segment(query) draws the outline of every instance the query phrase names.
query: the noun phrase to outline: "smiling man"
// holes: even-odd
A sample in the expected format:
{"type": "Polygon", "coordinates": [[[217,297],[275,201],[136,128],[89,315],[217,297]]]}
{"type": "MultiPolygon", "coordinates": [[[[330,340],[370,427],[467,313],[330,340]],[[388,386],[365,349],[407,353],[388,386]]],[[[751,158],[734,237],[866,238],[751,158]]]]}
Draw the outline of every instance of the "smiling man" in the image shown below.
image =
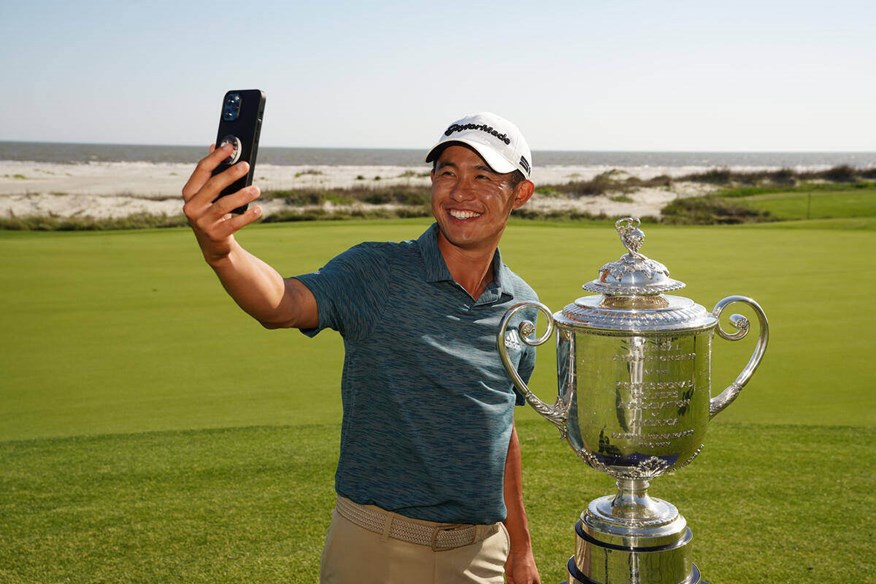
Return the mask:
{"type": "MultiPolygon", "coordinates": [[[[537,299],[532,289],[503,263],[497,247],[513,210],[526,203],[533,194],[530,148],[516,126],[494,114],[480,112],[451,124],[426,157],[432,164],[432,209],[436,222],[415,241],[363,243],[335,257],[317,272],[284,279],[272,268],[241,248],[233,234],[261,216],[258,206],[237,217],[229,211],[259,197],[257,186],[217,200],[217,194],[248,170],[241,163],[212,178],[211,172],[229,152],[218,148],[200,162],[183,191],[186,213],[204,256],[236,303],[267,328],[293,327],[312,337],[328,327],[344,337],[345,357],[341,388],[343,411],[340,456],[334,482],[338,497],[322,556],[320,582],[341,584],[502,583],[528,584],[539,582],[523,504],[519,444],[513,422],[513,407],[524,403],[502,365],[496,347],[497,327],[506,310],[517,302],[537,299]]],[[[534,350],[510,338],[505,342],[522,378],[528,379],[534,367],[534,350]]],[[[516,322],[508,330],[516,335],[516,322]]]]}

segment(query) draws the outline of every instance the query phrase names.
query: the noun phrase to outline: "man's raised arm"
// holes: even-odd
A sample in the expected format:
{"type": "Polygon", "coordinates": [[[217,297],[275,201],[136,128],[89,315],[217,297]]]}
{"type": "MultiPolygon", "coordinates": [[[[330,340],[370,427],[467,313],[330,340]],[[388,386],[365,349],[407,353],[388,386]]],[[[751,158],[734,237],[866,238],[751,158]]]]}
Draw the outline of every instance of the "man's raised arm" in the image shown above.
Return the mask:
{"type": "Polygon", "coordinates": [[[261,217],[261,207],[253,206],[241,215],[232,214],[231,210],[256,200],[261,191],[254,185],[217,200],[218,195],[222,190],[247,173],[248,165],[244,161],[213,177],[212,172],[232,151],[231,145],[226,146],[216,149],[200,161],[183,189],[184,211],[206,261],[213,269],[228,293],[240,307],[267,328],[295,327],[300,328],[315,328],[318,324],[317,303],[309,290],[297,280],[284,278],[273,268],[241,247],[234,237],[235,233],[261,217]]]}

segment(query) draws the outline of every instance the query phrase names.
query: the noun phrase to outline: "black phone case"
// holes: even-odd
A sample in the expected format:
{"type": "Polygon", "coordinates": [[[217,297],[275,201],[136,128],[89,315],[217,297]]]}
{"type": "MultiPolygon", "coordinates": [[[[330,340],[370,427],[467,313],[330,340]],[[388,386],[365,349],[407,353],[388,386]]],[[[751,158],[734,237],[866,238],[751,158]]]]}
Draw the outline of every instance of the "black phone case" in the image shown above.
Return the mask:
{"type": "MultiPolygon", "coordinates": [[[[226,138],[232,138],[236,137],[239,141],[239,156],[233,163],[230,157],[213,171],[213,175],[222,172],[234,164],[244,161],[248,162],[250,166],[248,174],[239,179],[222,191],[217,199],[236,192],[252,184],[256,163],[260,133],[266,100],[265,92],[255,89],[253,90],[233,90],[226,93],[223,99],[223,107],[215,143],[218,148],[226,138]],[[228,104],[240,104],[235,115],[231,115],[236,106],[228,104]]],[[[233,210],[237,214],[243,213],[249,205],[244,205],[233,210]]]]}

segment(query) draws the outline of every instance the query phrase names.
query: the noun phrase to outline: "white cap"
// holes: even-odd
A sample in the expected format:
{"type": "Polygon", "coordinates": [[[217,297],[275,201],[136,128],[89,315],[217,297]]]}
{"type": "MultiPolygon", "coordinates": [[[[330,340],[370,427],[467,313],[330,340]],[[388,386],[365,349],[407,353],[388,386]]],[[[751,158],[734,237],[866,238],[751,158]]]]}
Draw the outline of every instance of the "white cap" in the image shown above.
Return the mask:
{"type": "Polygon", "coordinates": [[[472,147],[495,172],[502,174],[520,170],[526,178],[530,178],[532,162],[531,151],[525,139],[516,125],[493,113],[483,112],[468,115],[450,125],[427,155],[426,162],[431,162],[439,156],[441,150],[449,143],[458,142],[472,147]]]}

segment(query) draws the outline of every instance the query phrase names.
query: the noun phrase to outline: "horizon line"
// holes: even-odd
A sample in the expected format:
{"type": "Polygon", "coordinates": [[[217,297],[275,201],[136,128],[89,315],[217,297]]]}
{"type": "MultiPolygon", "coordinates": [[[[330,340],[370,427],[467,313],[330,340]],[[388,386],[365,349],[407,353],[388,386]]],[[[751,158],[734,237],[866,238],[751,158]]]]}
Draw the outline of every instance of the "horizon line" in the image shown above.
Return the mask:
{"type": "MultiPolygon", "coordinates": [[[[542,149],[533,149],[533,152],[620,153],[630,154],[635,153],[703,154],[820,154],[876,154],[876,150],[780,150],[772,149],[768,150],[710,149],[616,149],[568,149],[546,148],[542,149]]],[[[11,144],[45,144],[75,146],[112,146],[182,148],[204,148],[201,144],[134,143],[128,142],[51,141],[37,140],[18,140],[0,139],[0,143],[11,144]]],[[[351,150],[407,151],[427,150],[427,147],[373,147],[351,146],[278,146],[261,144],[259,148],[268,149],[351,150]]]]}

